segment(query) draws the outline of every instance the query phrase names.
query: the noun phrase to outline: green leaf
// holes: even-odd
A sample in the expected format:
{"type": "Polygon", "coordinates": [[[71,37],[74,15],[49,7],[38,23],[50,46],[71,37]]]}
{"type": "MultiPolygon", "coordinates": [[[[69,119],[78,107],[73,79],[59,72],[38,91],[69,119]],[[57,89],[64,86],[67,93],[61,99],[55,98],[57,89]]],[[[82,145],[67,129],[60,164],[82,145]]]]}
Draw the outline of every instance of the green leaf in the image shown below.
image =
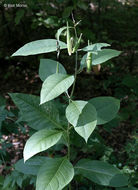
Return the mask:
{"type": "Polygon", "coordinates": [[[51,159],[51,158],[39,156],[37,156],[28,160],[24,163],[24,161],[25,160],[21,159],[18,161],[17,162],[15,165],[15,169],[19,172],[24,173],[22,174],[33,175],[37,175],[38,171],[43,163],[48,160],[51,159]]]}
{"type": "Polygon", "coordinates": [[[126,187],[122,188],[116,188],[116,190],[138,190],[137,188],[133,187],[126,187]]]}
{"type": "Polygon", "coordinates": [[[57,158],[59,159],[55,159],[47,160],[44,164],[40,169],[37,177],[36,186],[36,190],[62,190],[73,178],[74,174],[74,170],[72,165],[69,161],[68,159],[64,158],[57,158]]]}
{"type": "Polygon", "coordinates": [[[69,122],[73,125],[76,132],[85,139],[86,143],[91,134],[94,130],[96,126],[97,122],[97,116],[96,109],[89,103],[85,101],[72,101],[68,106],[66,110],[66,116],[69,122]]]}
{"type": "MultiPolygon", "coordinates": [[[[105,62],[111,59],[120,55],[121,51],[119,51],[111,49],[102,49],[102,50],[97,52],[97,54],[93,54],[92,57],[92,65],[97,65],[105,62]]],[[[86,53],[82,58],[81,63],[81,68],[82,68],[86,67],[86,63],[87,55],[86,53]]]]}
{"type": "Polygon", "coordinates": [[[88,8],[88,4],[85,2],[82,1],[84,0],[80,1],[79,0],[79,4],[78,2],[77,5],[79,8],[84,10],[85,12],[88,8]]]}
{"type": "Polygon", "coordinates": [[[62,132],[61,131],[53,130],[52,130],[45,129],[41,130],[32,135],[27,141],[25,145],[24,152],[24,161],[28,160],[30,158],[36,154],[45,150],[46,150],[56,144],[60,139],[62,135],[62,132]]]}
{"type": "Polygon", "coordinates": [[[107,61],[112,58],[116,57],[120,55],[121,51],[119,51],[111,49],[104,49],[101,51],[99,51],[97,55],[93,55],[92,60],[92,65],[95,65],[103,63],[107,61]]]}
{"type": "MultiPolygon", "coordinates": [[[[12,56],[23,56],[34,55],[39,54],[52,52],[57,51],[57,40],[55,39],[42,39],[44,40],[39,40],[31,42],[26,44],[15,52],[12,56]]],[[[60,49],[66,49],[67,47],[65,43],[60,41],[59,42],[60,49]]]]}
{"type": "Polygon", "coordinates": [[[18,93],[10,93],[11,98],[20,110],[21,114],[21,116],[20,120],[22,121],[26,121],[31,128],[38,130],[45,128],[49,128],[51,127],[53,128],[58,127],[56,128],[61,128],[61,127],[59,123],[59,114],[56,108],[55,107],[53,102],[49,102],[43,105],[39,105],[39,102],[40,100],[38,96],[31,95],[18,93]]]}
{"type": "Polygon", "coordinates": [[[6,105],[6,99],[4,97],[0,96],[0,129],[1,131],[2,123],[6,118],[7,114],[7,110],[5,109],[6,105]]]}
{"type": "Polygon", "coordinates": [[[85,177],[92,181],[100,185],[107,186],[115,187],[119,187],[128,185],[128,179],[125,175],[121,174],[120,170],[109,164],[105,162],[101,161],[92,161],[87,159],[83,159],[79,161],[75,167],[76,171],[76,174],[80,174],[85,177]]]}
{"type": "Polygon", "coordinates": [[[66,30],[67,27],[65,26],[57,30],[56,37],[59,42],[59,40],[60,36],[63,31],[66,30]]]}
{"type": "Polygon", "coordinates": [[[5,107],[6,105],[6,99],[2,96],[0,96],[0,107],[3,106],[5,107]]]}
{"type": "Polygon", "coordinates": [[[17,11],[15,19],[15,23],[17,26],[20,22],[20,21],[24,15],[25,13],[26,12],[22,9],[21,9],[17,11]]]}
{"type": "MultiPolygon", "coordinates": [[[[64,26],[62,27],[57,30],[56,37],[59,42],[59,40],[60,36],[63,31],[67,29],[67,26],[64,26]]],[[[70,27],[68,28],[72,28],[74,27],[70,27]]]]}
{"type": "Polygon", "coordinates": [[[7,116],[7,111],[4,107],[6,106],[0,106],[0,129],[1,131],[2,123],[6,118],[7,116]]]}
{"type": "Polygon", "coordinates": [[[58,73],[51,75],[44,81],[41,91],[40,104],[42,104],[51,100],[57,97],[67,90],[73,83],[74,81],[74,76],[64,75],[66,74],[59,74],[61,73],[57,74],[58,73]]]}
{"type": "Polygon", "coordinates": [[[9,189],[10,184],[11,186],[12,180],[12,176],[11,175],[7,175],[4,181],[3,188],[4,189],[9,189]]]}
{"type": "Polygon", "coordinates": [[[59,64],[59,73],[66,74],[66,71],[64,67],[59,62],[49,59],[41,59],[40,62],[39,71],[39,75],[42,81],[43,81],[49,76],[55,73],[56,73],[57,63],[59,64]]]}
{"type": "Polygon", "coordinates": [[[73,9],[73,7],[71,6],[67,6],[64,10],[62,16],[64,18],[68,18],[70,15],[73,9]]]}
{"type": "Polygon", "coordinates": [[[0,175],[0,190],[2,188],[4,181],[4,176],[0,175]]]}
{"type": "Polygon", "coordinates": [[[106,123],[110,121],[114,118],[115,118],[118,111],[119,111],[120,105],[120,101],[118,99],[111,97],[98,97],[94,98],[90,100],[89,99],[89,103],[90,103],[96,108],[97,114],[97,125],[105,124],[106,123]]]}
{"type": "Polygon", "coordinates": [[[111,45],[110,44],[104,43],[94,43],[96,44],[89,45],[82,49],[83,51],[87,51],[90,52],[88,51],[93,52],[101,51],[102,46],[103,47],[107,47],[111,45]]]}

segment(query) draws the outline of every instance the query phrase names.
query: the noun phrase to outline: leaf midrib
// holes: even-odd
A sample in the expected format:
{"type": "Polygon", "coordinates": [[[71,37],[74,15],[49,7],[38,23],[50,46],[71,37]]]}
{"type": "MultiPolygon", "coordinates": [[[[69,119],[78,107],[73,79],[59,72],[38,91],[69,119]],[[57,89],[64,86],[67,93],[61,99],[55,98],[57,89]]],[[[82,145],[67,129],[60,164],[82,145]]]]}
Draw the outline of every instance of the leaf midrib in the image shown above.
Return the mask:
{"type": "Polygon", "coordinates": [[[48,120],[59,128],[62,128],[62,126],[60,126],[53,118],[53,121],[50,117],[49,118],[47,113],[45,114],[37,107],[33,104],[29,103],[28,102],[25,98],[25,101],[24,98],[20,98],[18,97],[16,98],[20,99],[25,102],[26,101],[28,105],[29,105],[34,108],[35,108],[35,110],[41,114],[44,118],[48,119],[48,120]]]}
{"type": "MultiPolygon", "coordinates": [[[[53,177],[49,180],[51,181],[45,186],[49,186],[49,184],[51,188],[51,182],[58,172],[60,168],[66,160],[65,158],[61,163],[53,177]]],[[[58,188],[59,190],[59,187],[58,188]]]]}
{"type": "Polygon", "coordinates": [[[47,93],[47,94],[46,98],[47,96],[48,98],[49,94],[53,93],[54,90],[55,92],[55,88],[65,80],[68,78],[73,77],[68,75],[63,79],[61,79],[60,83],[59,81],[55,83],[54,88],[51,88],[53,89],[49,91],[51,92],[47,93]]]}
{"type": "MultiPolygon", "coordinates": [[[[107,175],[113,177],[114,175],[104,172],[106,173],[103,172],[100,172],[96,170],[93,169],[93,170],[87,168],[79,167],[75,167],[76,169],[80,169],[93,172],[100,174],[102,174],[107,175]]],[[[117,173],[116,172],[116,174],[117,174],[117,173]]]]}
{"type": "MultiPolygon", "coordinates": [[[[52,136],[57,135],[61,133],[62,135],[62,132],[58,132],[58,131],[54,134],[49,134],[47,137],[46,135],[38,141],[36,143],[38,146],[41,142],[42,141],[46,138],[47,139],[51,137],[52,136]]],[[[41,132],[42,132],[42,131],[41,130],[41,132]]],[[[34,145],[33,144],[33,146],[34,146],[34,145]]]]}

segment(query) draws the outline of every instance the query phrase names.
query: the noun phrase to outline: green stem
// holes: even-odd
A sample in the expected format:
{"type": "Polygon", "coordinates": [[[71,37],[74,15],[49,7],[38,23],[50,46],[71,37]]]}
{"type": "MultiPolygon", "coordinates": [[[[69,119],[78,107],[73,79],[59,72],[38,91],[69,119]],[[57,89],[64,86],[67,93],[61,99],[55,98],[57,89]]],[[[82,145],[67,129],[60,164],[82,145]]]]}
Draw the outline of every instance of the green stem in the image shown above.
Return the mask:
{"type": "Polygon", "coordinates": [[[56,73],[59,73],[59,63],[57,61],[56,73]]]}
{"type": "MultiPolygon", "coordinates": [[[[68,155],[68,160],[70,160],[70,123],[68,122],[67,134],[68,144],[68,152],[67,157],[68,155]]],[[[69,183],[69,190],[71,190],[71,183],[69,183]]],[[[70,103],[70,98],[69,101],[70,103]]]]}
{"type": "MultiPolygon", "coordinates": [[[[77,76],[77,64],[78,54],[76,50],[76,55],[75,68],[75,77],[72,89],[71,94],[69,99],[69,103],[70,103],[75,89],[75,85],[77,76]]],[[[68,144],[68,158],[70,161],[70,130],[72,127],[71,128],[69,121],[68,124],[67,132],[68,144]]],[[[69,190],[71,190],[71,182],[69,185],[69,190]]]]}
{"type": "Polygon", "coordinates": [[[59,63],[58,60],[59,62],[60,49],[59,42],[57,40],[57,62],[56,73],[59,73],[59,63]]]}
{"type": "Polygon", "coordinates": [[[70,128],[70,123],[68,123],[67,133],[68,141],[68,158],[70,161],[70,130],[69,132],[70,128]]]}
{"type": "MultiPolygon", "coordinates": [[[[70,103],[75,89],[75,85],[77,76],[77,65],[78,53],[76,50],[75,64],[75,70],[74,81],[71,93],[69,100],[69,104],[70,103]]],[[[68,124],[67,132],[68,144],[68,158],[70,161],[70,148],[71,150],[70,145],[70,131],[71,127],[69,121],[68,124]]],[[[77,33],[76,29],[75,22],[73,15],[72,13],[72,16],[74,25],[74,29],[76,38],[77,38],[77,33]]],[[[71,190],[71,183],[69,183],[69,190],[71,190]]]]}
{"type": "Polygon", "coordinates": [[[74,81],[71,93],[70,98],[71,100],[74,92],[76,82],[77,74],[77,62],[78,56],[78,52],[76,50],[76,55],[75,68],[75,72],[74,79],[75,77],[74,81]]]}

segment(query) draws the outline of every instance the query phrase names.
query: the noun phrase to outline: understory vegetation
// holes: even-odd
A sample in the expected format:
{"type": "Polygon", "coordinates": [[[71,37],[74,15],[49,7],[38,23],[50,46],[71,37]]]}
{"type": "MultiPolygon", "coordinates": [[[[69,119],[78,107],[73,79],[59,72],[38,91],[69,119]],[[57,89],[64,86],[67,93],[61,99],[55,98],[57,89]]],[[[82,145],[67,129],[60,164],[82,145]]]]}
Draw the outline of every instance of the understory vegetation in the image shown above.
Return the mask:
{"type": "Polygon", "coordinates": [[[138,27],[137,23],[138,17],[138,3],[134,0],[88,0],[84,1],[68,0],[44,0],[12,1],[4,0],[0,2],[0,62],[1,66],[0,73],[0,83],[1,87],[0,96],[0,190],[27,190],[32,189],[43,190],[138,190],[138,136],[137,132],[138,116],[138,54],[137,50],[138,46],[138,27]]]}

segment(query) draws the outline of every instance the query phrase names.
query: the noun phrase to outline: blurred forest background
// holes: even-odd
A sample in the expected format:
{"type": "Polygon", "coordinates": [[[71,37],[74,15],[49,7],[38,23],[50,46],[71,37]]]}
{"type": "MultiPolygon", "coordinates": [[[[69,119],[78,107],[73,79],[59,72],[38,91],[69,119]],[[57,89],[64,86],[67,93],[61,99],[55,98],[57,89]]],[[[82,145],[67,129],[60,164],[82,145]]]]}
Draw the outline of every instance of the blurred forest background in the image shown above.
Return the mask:
{"type": "MultiPolygon", "coordinates": [[[[113,48],[123,52],[120,56],[107,63],[102,65],[101,72],[97,75],[93,72],[88,75],[84,70],[79,76],[75,91],[75,98],[87,100],[93,97],[102,96],[112,96],[121,100],[121,108],[117,117],[109,123],[104,125],[97,130],[93,136],[94,141],[91,140],[89,147],[85,147],[80,154],[85,153],[90,154],[95,159],[107,160],[121,169],[130,176],[130,182],[133,186],[138,187],[138,138],[137,134],[138,114],[138,26],[138,0],[40,0],[27,0],[23,2],[15,0],[1,0],[0,3],[0,189],[4,182],[5,188],[9,187],[13,189],[23,189],[30,186],[31,188],[35,180],[31,175],[25,173],[23,174],[16,170],[14,165],[18,160],[22,158],[22,151],[26,140],[32,131],[27,128],[26,124],[19,122],[14,122],[18,120],[19,112],[12,103],[8,95],[9,92],[14,92],[27,93],[39,95],[41,84],[38,73],[40,58],[49,58],[56,59],[56,53],[36,56],[22,57],[11,57],[12,54],[23,45],[34,40],[54,38],[58,29],[66,25],[67,20],[72,23],[71,13],[73,12],[76,21],[81,21],[78,27],[78,33],[83,33],[83,42],[80,44],[86,45],[89,39],[92,43],[103,42],[111,44],[113,48]],[[5,182],[3,176],[7,176],[5,182]],[[91,153],[93,148],[93,154],[91,153]]],[[[74,59],[69,59],[68,55],[63,52],[60,57],[60,61],[71,75],[74,71],[74,59]]],[[[83,183],[87,188],[90,186],[89,182],[83,180],[81,188],[84,190],[83,183]]],[[[63,32],[61,38],[64,42],[67,36],[63,32]]],[[[101,187],[94,186],[94,189],[105,189],[101,187]]],[[[83,55],[79,54],[80,60],[83,55]]],[[[58,146],[55,150],[58,151],[58,146]]]]}

